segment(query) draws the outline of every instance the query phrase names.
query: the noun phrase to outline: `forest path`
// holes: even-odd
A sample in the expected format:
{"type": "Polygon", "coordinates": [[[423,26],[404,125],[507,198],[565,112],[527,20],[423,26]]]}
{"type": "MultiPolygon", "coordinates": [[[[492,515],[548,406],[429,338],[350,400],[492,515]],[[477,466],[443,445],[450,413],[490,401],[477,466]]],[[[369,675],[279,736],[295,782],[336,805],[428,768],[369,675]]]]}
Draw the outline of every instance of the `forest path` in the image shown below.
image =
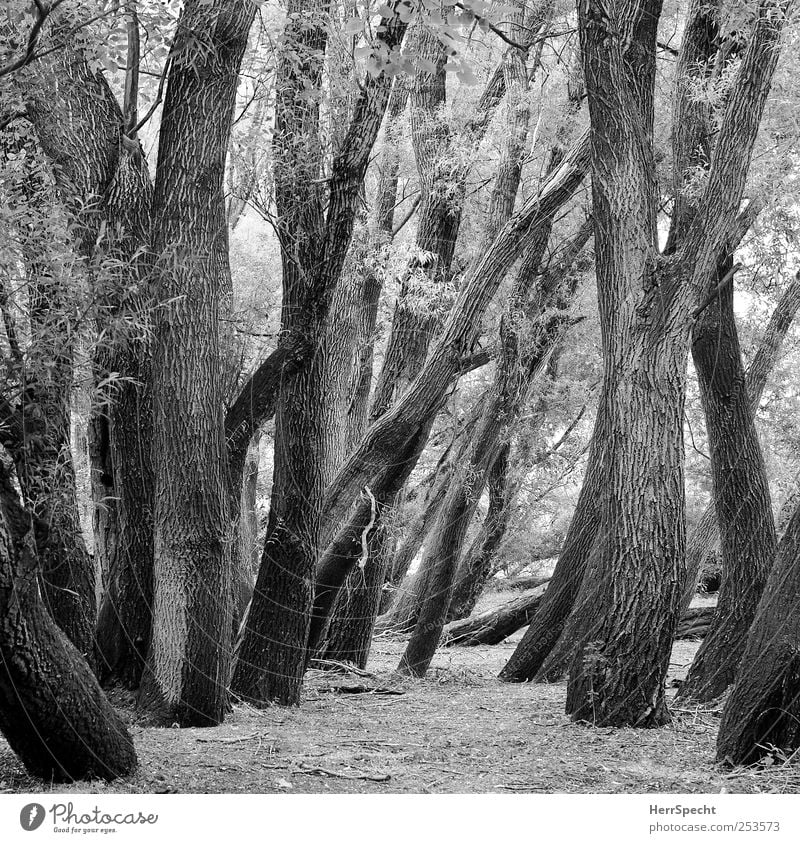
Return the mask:
{"type": "MultiPolygon", "coordinates": [[[[132,726],[141,766],[132,778],[110,784],[88,783],[52,788],[56,792],[89,793],[93,792],[386,793],[497,793],[520,792],[636,793],[799,792],[800,769],[775,767],[730,774],[713,762],[719,711],[674,710],[672,725],[656,730],[598,729],[571,723],[564,713],[565,685],[504,684],[495,679],[519,638],[521,632],[499,646],[440,649],[425,681],[400,679],[393,674],[405,642],[379,639],[374,643],[369,676],[311,671],[300,709],[236,707],[224,725],[215,729],[160,729],[132,726]],[[341,692],[341,686],[399,690],[403,694],[341,692]]],[[[42,791],[42,784],[26,776],[7,746],[0,741],[0,792],[42,791]]],[[[677,641],[671,658],[670,681],[684,676],[698,643],[677,641]]]]}

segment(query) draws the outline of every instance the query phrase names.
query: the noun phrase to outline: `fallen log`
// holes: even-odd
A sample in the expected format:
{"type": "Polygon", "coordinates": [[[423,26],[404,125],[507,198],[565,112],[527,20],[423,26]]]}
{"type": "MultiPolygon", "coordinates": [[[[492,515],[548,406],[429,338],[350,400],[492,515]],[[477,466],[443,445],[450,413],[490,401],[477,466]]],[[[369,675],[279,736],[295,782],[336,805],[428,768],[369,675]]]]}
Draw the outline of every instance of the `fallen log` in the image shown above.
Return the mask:
{"type": "Polygon", "coordinates": [[[708,631],[716,613],[716,608],[714,605],[687,610],[679,621],[675,636],[676,640],[694,639],[704,637],[708,631]]]}
{"type": "MultiPolygon", "coordinates": [[[[545,581],[535,589],[495,609],[485,611],[466,619],[449,623],[443,630],[442,646],[473,646],[498,644],[517,631],[528,625],[547,587],[549,581],[545,581]]],[[[678,640],[701,638],[707,633],[716,611],[715,605],[687,610],[679,622],[675,637],[678,640]]]]}
{"type": "Polygon", "coordinates": [[[497,644],[521,628],[528,625],[533,614],[547,587],[547,581],[533,590],[493,610],[488,610],[463,620],[453,622],[444,627],[442,646],[476,646],[482,644],[497,644]]]}
{"type": "Polygon", "coordinates": [[[549,581],[549,576],[532,576],[525,576],[513,577],[502,579],[497,579],[492,582],[492,589],[496,591],[509,591],[507,590],[522,591],[535,589],[549,581]]]}

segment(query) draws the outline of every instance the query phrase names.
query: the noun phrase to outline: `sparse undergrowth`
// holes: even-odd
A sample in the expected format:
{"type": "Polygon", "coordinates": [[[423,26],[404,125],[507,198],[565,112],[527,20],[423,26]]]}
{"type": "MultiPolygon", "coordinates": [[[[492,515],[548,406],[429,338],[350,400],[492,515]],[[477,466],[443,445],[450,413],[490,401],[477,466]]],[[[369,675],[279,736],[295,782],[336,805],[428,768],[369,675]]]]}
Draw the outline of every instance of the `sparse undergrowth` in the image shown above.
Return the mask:
{"type": "MultiPolygon", "coordinates": [[[[402,641],[377,640],[367,677],[316,670],[309,673],[303,705],[298,709],[236,707],[223,726],[212,729],[156,729],[132,725],[141,767],[133,777],[106,785],[98,782],[52,786],[28,777],[5,744],[0,747],[0,792],[51,790],[76,793],[182,792],[299,793],[440,793],[451,792],[628,793],[645,792],[708,793],[792,793],[800,791],[800,765],[776,765],[728,771],[713,762],[720,708],[676,708],[671,726],[654,730],[596,729],[571,723],[564,713],[565,685],[502,684],[495,678],[519,636],[501,645],[439,651],[426,680],[399,679],[392,673],[404,646],[402,641]]],[[[673,651],[669,682],[684,677],[698,643],[678,642],[673,651]]]]}

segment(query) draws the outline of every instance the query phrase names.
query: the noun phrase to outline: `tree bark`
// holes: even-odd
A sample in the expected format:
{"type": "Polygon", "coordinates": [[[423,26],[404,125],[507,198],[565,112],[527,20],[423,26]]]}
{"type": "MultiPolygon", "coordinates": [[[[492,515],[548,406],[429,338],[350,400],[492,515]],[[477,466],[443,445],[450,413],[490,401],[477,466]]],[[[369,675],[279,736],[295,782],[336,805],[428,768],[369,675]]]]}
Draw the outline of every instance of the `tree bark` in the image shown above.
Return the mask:
{"type": "Polygon", "coordinates": [[[124,116],[103,75],[94,71],[71,33],[70,13],[61,6],[54,14],[54,39],[66,38],[66,43],[36,65],[35,83],[25,87],[27,110],[43,150],[50,159],[63,200],[74,216],[77,246],[81,254],[101,267],[93,291],[99,313],[99,332],[103,339],[93,351],[97,383],[108,382],[111,372],[120,376],[104,389],[104,406],[93,408],[94,444],[100,483],[96,483],[96,518],[108,540],[96,541],[97,567],[107,574],[96,634],[99,672],[105,682],[118,681],[128,687],[137,687],[150,637],[152,596],[153,533],[152,529],[151,402],[149,391],[149,345],[138,337],[148,335],[147,284],[141,284],[146,263],[144,253],[149,242],[149,215],[152,192],[146,163],[138,141],[125,135],[124,116]]]}
{"type": "Polygon", "coordinates": [[[773,752],[774,747],[788,757],[800,746],[800,593],[800,507],[795,512],[782,539],[753,623],[750,629],[734,685],[723,711],[717,742],[717,759],[728,764],[750,764],[773,752]]]}
{"type": "MultiPolygon", "coordinates": [[[[351,240],[366,167],[388,103],[391,81],[385,72],[367,78],[361,86],[349,126],[332,165],[325,196],[318,178],[320,143],[316,106],[301,95],[309,88],[318,90],[326,38],[323,27],[305,25],[301,13],[313,8],[300,0],[290,5],[286,43],[279,63],[274,141],[276,201],[283,268],[282,332],[299,338],[300,347],[312,348],[328,317],[351,240]]],[[[311,354],[303,357],[292,371],[284,371],[276,423],[275,467],[269,525],[258,578],[239,644],[233,682],[233,692],[257,705],[271,701],[294,706],[299,702],[312,610],[314,574],[320,536],[326,437],[320,425],[325,398],[320,356],[311,354]]],[[[388,51],[400,47],[407,25],[394,12],[384,20],[378,40],[388,51]]]]}
{"type": "MultiPolygon", "coordinates": [[[[588,576],[595,575],[594,599],[584,623],[585,632],[570,671],[566,709],[573,718],[601,725],[656,726],[669,719],[662,690],[677,618],[684,549],[682,408],[690,326],[712,288],[718,255],[730,239],[740,205],[752,151],[776,63],[784,15],[762,5],[754,20],[752,33],[728,97],[703,190],[686,217],[676,253],[656,255],[656,218],[652,140],[655,34],[660,5],[656,2],[619,10],[613,26],[624,35],[617,43],[597,16],[606,14],[590,3],[578,10],[593,137],[593,201],[597,224],[596,247],[605,372],[601,407],[608,425],[605,495],[601,511],[601,528],[592,551],[588,576]]],[[[683,75],[679,73],[678,121],[686,120],[686,107],[695,105],[683,75]]],[[[706,18],[705,6],[693,4],[689,22],[706,18]]],[[[681,189],[687,173],[680,167],[676,178],[681,189]]]]}
{"type": "MultiPolygon", "coordinates": [[[[777,544],[766,470],[749,399],[735,322],[732,278],[723,288],[695,325],[692,348],[705,413],[714,482],[714,497],[722,549],[722,563],[725,574],[719,596],[716,618],[695,657],[679,694],[680,698],[708,701],[721,695],[734,679],[750,627],[774,557],[777,544]]],[[[729,257],[721,261],[718,273],[721,280],[733,267],[733,258],[729,257]]]]}
{"type": "MultiPolygon", "coordinates": [[[[61,782],[96,777],[111,779],[132,773],[137,763],[133,742],[126,726],[108,702],[84,659],[55,624],[41,602],[37,580],[38,562],[34,538],[34,520],[19,504],[10,478],[3,467],[0,494],[0,729],[28,771],[44,780],[61,782]]],[[[40,523],[37,530],[46,532],[46,526],[40,523]]]]}
{"type": "MultiPolygon", "coordinates": [[[[778,301],[746,373],[746,387],[751,418],[756,416],[767,380],[778,359],[782,344],[800,306],[800,272],[792,280],[778,301]]],[[[681,606],[683,613],[687,610],[696,592],[698,575],[705,567],[719,541],[719,527],[713,500],[703,513],[687,543],[687,561],[686,584],[682,598],[681,606]]]]}
{"type": "Polygon", "coordinates": [[[162,120],[153,215],[153,241],[161,307],[157,315],[153,359],[155,504],[154,608],[149,673],[139,701],[161,721],[200,726],[220,724],[226,711],[231,654],[231,528],[225,458],[222,377],[218,320],[222,296],[229,285],[228,247],[223,185],[224,166],[230,135],[239,69],[256,7],[248,2],[219,3],[188,2],[183,9],[172,51],[162,120]]]}

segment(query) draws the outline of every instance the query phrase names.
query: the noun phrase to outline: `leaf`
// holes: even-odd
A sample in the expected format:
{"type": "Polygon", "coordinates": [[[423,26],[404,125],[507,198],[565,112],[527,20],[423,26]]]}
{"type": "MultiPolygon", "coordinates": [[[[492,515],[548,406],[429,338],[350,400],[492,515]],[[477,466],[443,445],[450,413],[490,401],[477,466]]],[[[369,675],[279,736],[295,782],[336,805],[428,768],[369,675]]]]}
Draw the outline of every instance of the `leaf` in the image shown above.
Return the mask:
{"type": "Polygon", "coordinates": [[[357,17],[354,17],[346,22],[343,27],[343,32],[346,34],[357,34],[363,32],[364,28],[364,21],[357,17]]]}

